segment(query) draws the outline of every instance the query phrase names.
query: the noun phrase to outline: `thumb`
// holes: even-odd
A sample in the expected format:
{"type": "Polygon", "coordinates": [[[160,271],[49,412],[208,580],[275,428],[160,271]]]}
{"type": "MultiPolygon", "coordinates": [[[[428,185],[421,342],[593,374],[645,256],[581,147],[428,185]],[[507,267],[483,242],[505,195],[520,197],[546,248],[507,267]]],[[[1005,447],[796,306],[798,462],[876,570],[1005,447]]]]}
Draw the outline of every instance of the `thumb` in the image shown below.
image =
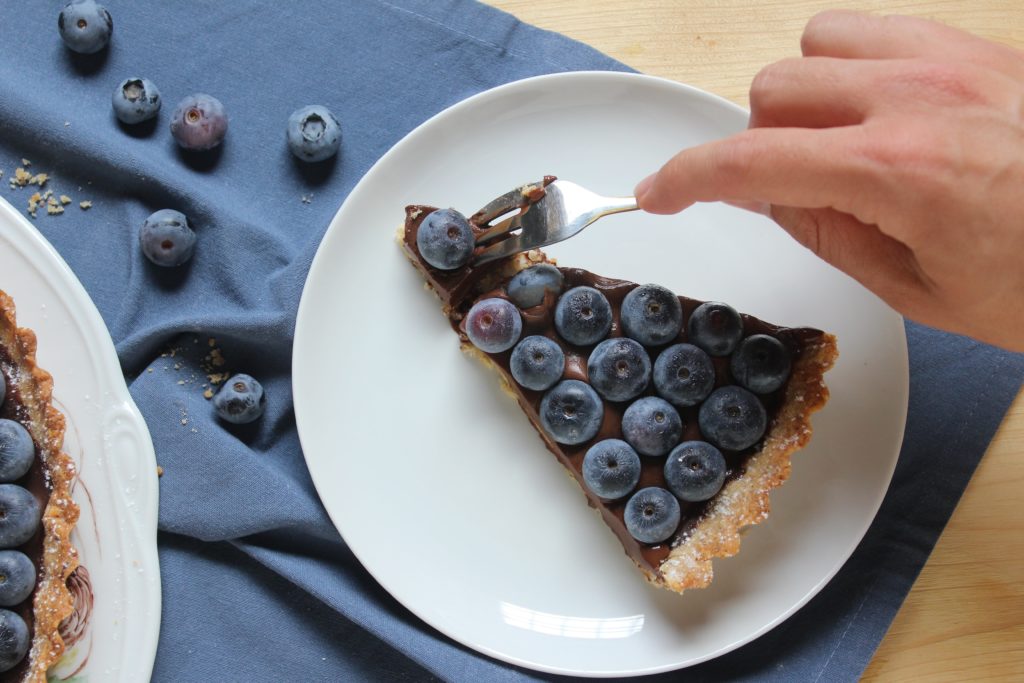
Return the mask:
{"type": "Polygon", "coordinates": [[[831,209],[807,209],[772,205],[771,217],[795,239],[825,261],[852,277],[896,309],[903,311],[914,308],[914,304],[926,292],[928,280],[909,246],[884,233],[876,226],[864,223],[850,215],[831,209]]]}

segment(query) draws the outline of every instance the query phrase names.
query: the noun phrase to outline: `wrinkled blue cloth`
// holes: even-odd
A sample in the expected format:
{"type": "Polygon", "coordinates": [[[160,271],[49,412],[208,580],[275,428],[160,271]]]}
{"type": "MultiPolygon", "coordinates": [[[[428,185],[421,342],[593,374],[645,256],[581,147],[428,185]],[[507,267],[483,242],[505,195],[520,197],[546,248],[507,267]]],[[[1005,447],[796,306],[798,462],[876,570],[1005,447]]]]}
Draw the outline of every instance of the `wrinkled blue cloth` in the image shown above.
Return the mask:
{"type": "MultiPolygon", "coordinates": [[[[75,56],[62,47],[55,25],[59,3],[8,0],[0,4],[0,166],[5,172],[1,195],[23,210],[29,191],[8,189],[6,180],[23,157],[51,176],[49,187],[74,199],[62,216],[39,215],[34,222],[65,258],[90,293],[110,330],[134,398],[148,421],[161,467],[159,541],[163,594],[161,637],[153,676],[155,681],[522,680],[551,678],[496,662],[453,642],[418,620],[377,585],[339,538],[319,502],[300,452],[291,402],[290,353],[297,305],[311,258],[337,207],[365,171],[396,141],[430,116],[474,93],[516,79],[556,71],[627,68],[578,42],[528,26],[497,10],[466,0],[177,2],[107,2],[116,26],[110,49],[94,57],[75,56]],[[199,90],[221,98],[232,120],[226,143],[213,157],[193,158],[178,151],[166,131],[167,121],[177,99],[199,90]],[[315,102],[331,107],[344,126],[343,152],[337,161],[312,170],[292,160],[283,143],[283,124],[293,108],[315,102]],[[187,213],[200,238],[193,262],[178,271],[160,271],[142,260],[136,232],[148,213],[169,206],[187,213]],[[270,396],[266,416],[254,425],[231,429],[213,419],[202,390],[208,374],[233,369],[258,374],[270,396]],[[146,76],[160,87],[165,103],[158,126],[122,127],[113,118],[110,101],[115,85],[128,76],[146,76]]],[[[687,671],[692,680],[855,681],[866,665],[936,540],[1024,376],[1023,358],[909,323],[911,397],[905,443],[894,481],[878,518],[852,559],[819,596],[779,627],[742,649],[687,671]]]]}

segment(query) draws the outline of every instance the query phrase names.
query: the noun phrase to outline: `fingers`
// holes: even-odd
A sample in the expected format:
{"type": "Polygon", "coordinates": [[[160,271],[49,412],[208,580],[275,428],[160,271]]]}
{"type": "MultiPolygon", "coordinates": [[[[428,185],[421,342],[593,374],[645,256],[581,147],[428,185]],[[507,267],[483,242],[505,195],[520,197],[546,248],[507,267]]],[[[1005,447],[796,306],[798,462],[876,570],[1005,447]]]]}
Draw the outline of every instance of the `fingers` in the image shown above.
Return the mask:
{"type": "Polygon", "coordinates": [[[888,111],[933,110],[936,105],[959,107],[976,104],[1015,109],[1021,105],[1013,82],[1004,75],[976,67],[916,59],[882,60],[871,59],[851,60],[826,57],[790,58],[767,66],[755,76],[750,89],[751,116],[749,127],[794,127],[819,128],[861,124],[870,116],[888,111]]]}
{"type": "Polygon", "coordinates": [[[829,209],[809,210],[783,206],[772,206],[772,217],[799,242],[827,262],[851,276],[895,308],[902,310],[914,310],[927,291],[927,286],[912,250],[904,244],[883,233],[875,226],[863,223],[851,216],[829,209]]]}
{"type": "Polygon", "coordinates": [[[750,128],[779,126],[815,128],[852,125],[863,122],[871,110],[879,75],[878,63],[874,61],[851,62],[833,58],[813,57],[786,59],[763,68],[755,77],[750,88],[750,128]]]}
{"type": "Polygon", "coordinates": [[[654,213],[675,213],[698,201],[730,200],[812,208],[832,207],[851,214],[865,208],[853,204],[881,190],[862,156],[850,152],[859,147],[860,126],[815,130],[791,128],[762,128],[748,130],[729,137],[684,150],[671,159],[652,177],[641,182],[634,191],[641,209],[654,213]]]}
{"type": "Polygon", "coordinates": [[[1024,78],[1024,54],[1010,47],[994,43],[955,28],[922,18],[896,15],[880,16],[842,10],[830,10],[814,16],[808,23],[801,39],[802,53],[806,56],[823,56],[853,59],[877,59],[928,58],[944,61],[974,64],[997,70],[1013,78],[1024,78]]]}

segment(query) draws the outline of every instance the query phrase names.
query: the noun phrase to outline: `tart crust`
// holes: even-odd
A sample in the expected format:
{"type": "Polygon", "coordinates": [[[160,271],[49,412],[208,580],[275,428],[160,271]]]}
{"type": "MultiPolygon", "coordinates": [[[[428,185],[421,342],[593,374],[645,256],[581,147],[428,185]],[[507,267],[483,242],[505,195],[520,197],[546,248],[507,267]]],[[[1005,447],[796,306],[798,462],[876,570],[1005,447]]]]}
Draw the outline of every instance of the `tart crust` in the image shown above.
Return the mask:
{"type": "Polygon", "coordinates": [[[28,417],[27,428],[38,448],[49,491],[49,498],[42,514],[43,549],[39,564],[37,585],[33,601],[33,629],[31,647],[27,655],[28,665],[22,681],[45,683],[48,670],[63,654],[65,646],[59,631],[61,623],[73,613],[73,600],[66,581],[79,564],[77,551],[70,542],[70,534],[78,520],[79,508],[72,500],[71,489],[76,477],[76,469],[70,458],[63,450],[65,419],[52,405],[53,376],[36,365],[36,336],[31,330],[17,327],[14,301],[0,289],[0,344],[10,357],[13,366],[12,379],[28,417]]]}
{"type": "MultiPolygon", "coordinates": [[[[821,337],[806,346],[800,358],[794,363],[783,403],[764,438],[762,448],[747,457],[743,473],[729,480],[714,498],[693,529],[676,544],[654,572],[638,563],[633,562],[651,584],[679,593],[689,589],[708,587],[713,579],[712,559],[732,556],[739,553],[742,529],[766,520],[770,511],[770,492],[784,483],[790,475],[792,455],[808,443],[812,435],[811,415],[825,405],[830,395],[823,377],[838,357],[836,338],[824,332],[821,337]]],[[[542,251],[535,250],[510,257],[489,279],[499,281],[509,278],[520,270],[542,263],[558,265],[542,251]]],[[[503,391],[518,402],[519,398],[499,365],[465,339],[460,339],[461,350],[497,372],[503,391]]],[[[413,265],[427,280],[426,286],[444,300],[444,294],[431,285],[429,274],[417,257],[404,243],[405,224],[399,228],[396,239],[413,265]]],[[[530,421],[550,451],[558,448],[531,419],[530,421]]],[[[442,306],[445,317],[451,317],[450,305],[442,306]]],[[[487,291],[489,282],[480,288],[487,291]]]]}
{"type": "Polygon", "coordinates": [[[712,559],[734,556],[740,549],[740,533],[743,528],[763,522],[770,513],[769,492],[782,485],[790,476],[792,455],[806,445],[812,436],[811,415],[825,405],[830,395],[822,377],[834,363],[838,355],[835,337],[825,333],[819,341],[806,347],[802,356],[794,365],[782,406],[760,449],[747,458],[744,473],[727,483],[716,496],[694,530],[677,545],[659,567],[660,577],[647,576],[652,582],[680,593],[687,589],[707,587],[713,579],[712,559]]]}

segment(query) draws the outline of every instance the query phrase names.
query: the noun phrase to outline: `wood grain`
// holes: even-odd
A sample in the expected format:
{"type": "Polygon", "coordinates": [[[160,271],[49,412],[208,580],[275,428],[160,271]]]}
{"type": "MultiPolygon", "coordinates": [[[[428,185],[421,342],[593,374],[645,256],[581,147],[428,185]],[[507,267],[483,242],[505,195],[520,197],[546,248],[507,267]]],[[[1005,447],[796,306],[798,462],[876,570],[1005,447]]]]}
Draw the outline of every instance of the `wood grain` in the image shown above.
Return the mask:
{"type": "MultiPolygon", "coordinates": [[[[1019,500],[1024,496],[1024,391],[1012,406],[937,546],[864,675],[864,681],[1024,681],[1024,514],[1019,500]]],[[[578,39],[643,72],[685,82],[746,105],[750,81],[763,65],[799,53],[799,36],[809,17],[834,5],[824,1],[690,0],[489,0],[491,4],[527,22],[578,39]]],[[[916,15],[934,19],[1024,49],[1024,4],[1019,0],[905,0],[845,3],[843,7],[879,13],[916,15]]]]}

